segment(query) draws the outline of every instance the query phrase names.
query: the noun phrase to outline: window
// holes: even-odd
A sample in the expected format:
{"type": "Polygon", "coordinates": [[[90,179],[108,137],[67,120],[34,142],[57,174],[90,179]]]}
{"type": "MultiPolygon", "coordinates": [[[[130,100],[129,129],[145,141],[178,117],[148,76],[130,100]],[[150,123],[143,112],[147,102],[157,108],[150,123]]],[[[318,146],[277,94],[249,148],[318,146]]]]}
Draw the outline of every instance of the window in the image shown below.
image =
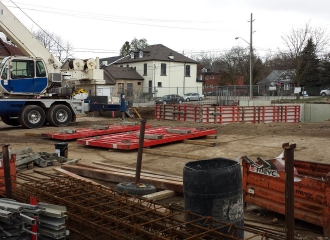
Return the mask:
{"type": "Polygon", "coordinates": [[[11,73],[11,77],[12,79],[19,78],[32,78],[35,76],[34,71],[34,61],[32,60],[13,60],[12,63],[11,73]]]}
{"type": "Polygon", "coordinates": [[[131,52],[130,55],[131,58],[134,59],[134,52],[131,52]]]}
{"type": "Polygon", "coordinates": [[[161,76],[166,76],[166,65],[167,64],[163,63],[161,65],[161,76]]]}
{"type": "Polygon", "coordinates": [[[124,93],[124,83],[118,83],[118,93],[124,93]]]}
{"type": "Polygon", "coordinates": [[[186,77],[190,77],[190,65],[185,65],[185,75],[186,77]]]}
{"type": "Polygon", "coordinates": [[[284,90],[290,90],[290,85],[288,84],[284,84],[284,90]]]}
{"type": "Polygon", "coordinates": [[[214,75],[212,75],[211,74],[210,79],[214,79],[214,75]]]}
{"type": "Polygon", "coordinates": [[[126,66],[127,67],[129,67],[128,63],[126,66]]]}
{"type": "Polygon", "coordinates": [[[142,58],[143,56],[143,52],[141,50],[139,53],[139,58],[142,58]]]}
{"type": "Polygon", "coordinates": [[[141,82],[137,82],[137,85],[141,85],[141,82]]]}
{"type": "Polygon", "coordinates": [[[45,67],[42,61],[37,61],[36,64],[36,77],[46,77],[46,72],[45,67]]]}
{"type": "Polygon", "coordinates": [[[127,94],[125,95],[129,96],[133,96],[133,83],[127,83],[127,94]]]}
{"type": "Polygon", "coordinates": [[[144,74],[142,75],[146,76],[147,74],[147,63],[145,63],[144,66],[144,74]]]}
{"type": "Polygon", "coordinates": [[[205,80],[208,80],[209,78],[209,76],[207,74],[205,77],[205,80]]]}
{"type": "Polygon", "coordinates": [[[120,65],[120,67],[123,67],[123,65],[120,65]]]}
{"type": "Polygon", "coordinates": [[[162,87],[162,82],[158,82],[157,85],[158,87],[162,87]]]}

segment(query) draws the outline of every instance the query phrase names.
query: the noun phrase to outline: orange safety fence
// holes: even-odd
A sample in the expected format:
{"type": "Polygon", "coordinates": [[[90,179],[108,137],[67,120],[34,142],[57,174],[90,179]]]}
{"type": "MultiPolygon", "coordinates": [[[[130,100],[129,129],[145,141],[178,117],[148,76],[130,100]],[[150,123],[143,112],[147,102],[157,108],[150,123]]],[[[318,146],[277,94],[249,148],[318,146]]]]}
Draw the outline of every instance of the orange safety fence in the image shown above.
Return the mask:
{"type": "Polygon", "coordinates": [[[300,120],[300,106],[296,105],[270,106],[219,106],[201,105],[179,104],[167,105],[157,104],[155,108],[155,118],[159,120],[166,120],[181,121],[207,123],[222,124],[239,122],[252,123],[282,122],[291,123],[298,123],[300,120]]]}

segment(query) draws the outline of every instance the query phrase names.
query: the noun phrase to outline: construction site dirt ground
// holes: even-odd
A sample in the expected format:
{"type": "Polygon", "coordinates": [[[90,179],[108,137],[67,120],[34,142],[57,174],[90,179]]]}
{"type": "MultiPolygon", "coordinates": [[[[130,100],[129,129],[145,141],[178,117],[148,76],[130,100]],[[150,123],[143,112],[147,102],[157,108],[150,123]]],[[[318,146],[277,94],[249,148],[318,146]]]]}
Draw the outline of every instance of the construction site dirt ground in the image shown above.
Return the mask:
{"type": "MultiPolygon", "coordinates": [[[[330,137],[330,121],[315,123],[298,123],[294,124],[278,123],[265,123],[256,124],[236,123],[225,125],[204,124],[184,122],[160,121],[153,119],[153,108],[139,108],[138,111],[142,118],[146,119],[148,124],[155,126],[179,126],[213,128],[217,130],[217,139],[206,139],[206,141],[216,141],[216,147],[210,147],[188,144],[180,142],[156,146],[151,148],[167,151],[193,154],[208,159],[220,157],[234,160],[246,155],[255,161],[258,156],[264,159],[274,158],[283,152],[282,143],[296,143],[296,148],[294,153],[295,159],[330,164],[330,137]]],[[[57,132],[62,128],[46,126],[38,129],[26,129],[8,126],[0,121],[0,144],[9,144],[10,151],[30,147],[36,152],[55,152],[55,144],[62,141],[42,138],[37,136],[26,136],[26,133],[36,133],[57,132]]],[[[135,168],[137,160],[137,150],[129,151],[124,151],[84,146],[73,141],[68,141],[68,158],[80,159],[79,163],[91,164],[96,161],[131,167],[135,168]]],[[[143,153],[142,170],[146,170],[182,176],[184,165],[191,160],[178,157],[168,157],[143,153]]],[[[251,205],[245,210],[245,222],[265,226],[283,232],[285,224],[285,216],[251,205]]],[[[69,125],[66,129],[88,128],[94,125],[108,125],[118,123],[122,120],[118,118],[108,118],[102,117],[98,114],[89,114],[91,115],[78,118],[76,122],[69,125]]],[[[315,239],[323,236],[321,227],[296,220],[296,237],[303,239],[315,239]]],[[[184,207],[183,195],[180,195],[159,201],[164,204],[173,204],[179,207],[184,207]]],[[[53,167],[41,168],[34,166],[40,170],[51,172],[53,167]]],[[[116,183],[102,182],[104,185],[115,188],[116,183]]],[[[126,121],[140,122],[142,119],[126,119],[126,121]]]]}

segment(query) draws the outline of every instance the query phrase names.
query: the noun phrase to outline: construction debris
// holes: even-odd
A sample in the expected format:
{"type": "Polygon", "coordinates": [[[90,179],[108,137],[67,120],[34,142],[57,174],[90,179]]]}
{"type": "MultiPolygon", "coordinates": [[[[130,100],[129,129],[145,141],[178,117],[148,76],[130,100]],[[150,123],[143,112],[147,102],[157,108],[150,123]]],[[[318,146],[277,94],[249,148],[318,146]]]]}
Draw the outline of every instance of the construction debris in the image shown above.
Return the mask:
{"type": "MultiPolygon", "coordinates": [[[[33,168],[34,164],[40,167],[57,166],[64,164],[73,164],[79,161],[81,159],[72,159],[66,158],[55,153],[41,152],[33,152],[32,147],[28,147],[26,148],[15,150],[10,152],[10,159],[12,154],[16,154],[16,168],[20,170],[33,168]]],[[[0,159],[2,159],[2,152],[0,152],[0,159]]]]}

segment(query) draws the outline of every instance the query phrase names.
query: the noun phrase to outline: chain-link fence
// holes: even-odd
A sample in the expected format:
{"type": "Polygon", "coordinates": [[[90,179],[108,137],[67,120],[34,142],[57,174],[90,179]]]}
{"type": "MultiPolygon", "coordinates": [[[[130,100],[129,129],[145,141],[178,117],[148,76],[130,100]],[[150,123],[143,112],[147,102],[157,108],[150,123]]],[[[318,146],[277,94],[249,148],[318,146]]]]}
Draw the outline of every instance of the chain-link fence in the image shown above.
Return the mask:
{"type": "MultiPolygon", "coordinates": [[[[208,104],[233,105],[240,100],[272,100],[295,99],[298,94],[303,98],[307,97],[320,96],[320,91],[327,88],[319,87],[310,88],[305,87],[301,87],[300,90],[292,86],[288,87],[278,86],[274,87],[259,85],[252,86],[252,91],[250,92],[250,85],[238,86],[218,86],[206,89],[201,87],[188,88],[172,87],[174,88],[155,87],[145,88],[137,86],[126,88],[116,86],[110,87],[111,89],[104,92],[98,92],[98,95],[107,96],[110,102],[119,102],[121,92],[125,94],[126,100],[129,106],[135,105],[139,106],[139,104],[148,106],[154,105],[156,100],[161,98],[166,95],[176,95],[183,97],[189,93],[196,93],[205,95],[204,96],[201,103],[208,104]]],[[[191,101],[190,104],[200,103],[199,99],[196,101],[191,101]]]]}

